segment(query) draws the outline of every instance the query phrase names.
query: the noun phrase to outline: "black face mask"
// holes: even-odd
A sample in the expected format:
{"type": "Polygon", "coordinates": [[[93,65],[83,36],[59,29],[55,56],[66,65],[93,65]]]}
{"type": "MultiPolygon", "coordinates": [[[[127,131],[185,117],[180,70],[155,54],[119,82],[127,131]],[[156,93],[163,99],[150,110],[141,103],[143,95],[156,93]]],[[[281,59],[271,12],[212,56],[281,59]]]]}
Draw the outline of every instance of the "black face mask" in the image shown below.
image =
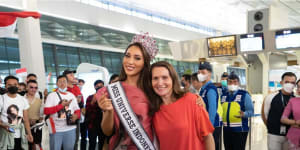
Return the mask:
{"type": "Polygon", "coordinates": [[[96,90],[96,92],[100,89],[103,87],[97,87],[96,90]]]}
{"type": "Polygon", "coordinates": [[[12,87],[8,87],[8,89],[7,89],[10,94],[16,94],[18,91],[18,87],[14,86],[10,86],[12,87]]]}
{"type": "Polygon", "coordinates": [[[24,96],[26,93],[26,91],[25,91],[18,92],[19,95],[24,96]]]}

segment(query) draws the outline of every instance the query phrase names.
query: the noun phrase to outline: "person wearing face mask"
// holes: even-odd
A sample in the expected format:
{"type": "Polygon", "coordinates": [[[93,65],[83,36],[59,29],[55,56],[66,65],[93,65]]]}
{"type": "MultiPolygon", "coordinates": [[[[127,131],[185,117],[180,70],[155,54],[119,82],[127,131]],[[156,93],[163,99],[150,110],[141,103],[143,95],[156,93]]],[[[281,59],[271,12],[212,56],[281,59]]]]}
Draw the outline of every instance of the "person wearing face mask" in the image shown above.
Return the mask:
{"type": "Polygon", "coordinates": [[[197,92],[197,94],[199,94],[202,86],[202,82],[199,81],[197,75],[199,74],[197,73],[193,73],[191,78],[192,84],[192,85],[195,89],[197,92]]]}
{"type": "Polygon", "coordinates": [[[24,82],[20,82],[22,83],[19,83],[18,92],[19,95],[24,96],[26,93],[26,84],[24,82]]]}
{"type": "Polygon", "coordinates": [[[83,79],[82,79],[78,79],[78,86],[80,89],[81,92],[83,87],[84,86],[85,82],[83,79]]]}
{"type": "MultiPolygon", "coordinates": [[[[62,75],[57,77],[57,81],[56,82],[57,88],[56,92],[53,92],[48,95],[47,98],[44,108],[44,114],[51,117],[54,123],[54,127],[50,129],[54,132],[50,133],[50,149],[53,150],[61,150],[62,145],[64,150],[73,150],[74,148],[76,137],[76,122],[80,117],[80,109],[77,102],[77,98],[70,92],[67,91],[67,78],[62,75]]],[[[48,126],[50,126],[49,123],[48,126]]]]}
{"type": "Polygon", "coordinates": [[[226,93],[228,89],[227,86],[228,73],[226,72],[224,72],[221,77],[221,83],[220,81],[221,85],[221,86],[218,87],[219,96],[220,95],[222,95],[222,93],[226,93]]]}
{"type": "Polygon", "coordinates": [[[281,77],[281,79],[280,84],[281,84],[283,88],[282,89],[267,96],[263,104],[262,111],[262,118],[264,122],[267,127],[268,133],[268,149],[271,150],[287,150],[288,148],[288,142],[286,136],[288,130],[290,126],[282,123],[280,121],[284,110],[290,99],[294,97],[293,91],[295,86],[296,80],[297,78],[295,74],[291,72],[285,72],[281,77]]]}
{"type": "Polygon", "coordinates": [[[216,86],[212,83],[211,79],[212,67],[209,62],[201,62],[199,65],[198,76],[198,80],[202,83],[202,87],[199,95],[203,98],[204,101],[206,106],[206,110],[208,111],[209,115],[209,119],[215,129],[213,134],[215,142],[215,150],[219,150],[220,146],[220,138],[222,127],[222,118],[221,120],[222,112],[222,107],[218,105],[220,105],[219,97],[218,92],[216,86]]]}
{"type": "MultiPolygon", "coordinates": [[[[63,74],[67,79],[68,84],[67,87],[67,91],[71,92],[77,98],[77,102],[81,110],[81,112],[84,112],[84,104],[83,95],[82,95],[80,87],[77,86],[78,80],[74,75],[77,72],[74,70],[73,70],[68,69],[64,70],[63,74]]],[[[74,148],[74,150],[76,150],[78,149],[78,145],[80,130],[80,121],[77,122],[76,135],[76,140],[74,148]]]]}
{"type": "MultiPolygon", "coordinates": [[[[5,86],[7,90],[7,93],[1,96],[0,97],[0,148],[1,150],[12,149],[17,150],[24,149],[28,149],[28,142],[26,141],[33,142],[33,137],[30,129],[30,125],[29,121],[28,114],[29,105],[27,101],[24,97],[17,94],[18,90],[18,83],[19,79],[14,76],[7,76],[4,81],[5,82],[5,86]],[[16,118],[18,117],[23,118],[23,121],[23,122],[15,124],[11,122],[13,120],[10,118],[16,118]],[[12,110],[9,108],[14,107],[12,110]],[[11,115],[14,114],[13,116],[11,115]],[[26,134],[25,132],[26,129],[26,134]]],[[[21,121],[22,119],[17,119],[21,121]]]]}
{"type": "MultiPolygon", "coordinates": [[[[89,96],[86,101],[86,114],[85,123],[87,127],[88,131],[89,145],[89,150],[95,150],[97,137],[98,137],[98,148],[101,149],[102,149],[106,137],[105,136],[99,124],[101,124],[102,118],[102,112],[101,108],[98,107],[98,104],[96,99],[95,94],[93,94],[89,96]]],[[[94,83],[94,87],[96,91],[96,92],[103,87],[104,87],[104,82],[101,80],[96,80],[94,83]]],[[[85,150],[85,148],[81,147],[81,150],[85,150]]]]}
{"type": "Polygon", "coordinates": [[[247,137],[249,129],[248,122],[248,118],[252,116],[254,111],[253,104],[251,98],[251,97],[248,92],[239,88],[240,82],[239,78],[236,74],[232,73],[228,76],[228,91],[222,94],[221,98],[221,102],[223,110],[223,134],[225,150],[245,150],[246,140],[247,142],[247,137]]]}

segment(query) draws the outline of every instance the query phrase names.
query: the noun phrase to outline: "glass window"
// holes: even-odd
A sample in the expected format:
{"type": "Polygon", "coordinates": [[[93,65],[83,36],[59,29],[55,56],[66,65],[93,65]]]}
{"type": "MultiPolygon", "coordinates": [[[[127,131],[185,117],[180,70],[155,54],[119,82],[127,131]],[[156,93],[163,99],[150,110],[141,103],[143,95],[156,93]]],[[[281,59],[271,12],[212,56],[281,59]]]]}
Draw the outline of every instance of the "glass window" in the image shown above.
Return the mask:
{"type": "Polygon", "coordinates": [[[122,54],[120,53],[116,53],[111,55],[112,67],[112,73],[119,74],[121,70],[122,66],[122,58],[121,60],[122,54]]]}
{"type": "Polygon", "coordinates": [[[103,55],[104,61],[104,65],[103,66],[107,68],[110,74],[111,73],[113,72],[112,67],[111,52],[104,52],[103,55]]]}
{"type": "Polygon", "coordinates": [[[81,49],[79,50],[80,56],[79,54],[81,62],[82,63],[91,63],[91,57],[88,49],[81,49]]]}
{"type": "Polygon", "coordinates": [[[10,74],[15,74],[15,70],[19,68],[20,68],[20,59],[19,54],[18,41],[13,39],[6,39],[7,52],[8,56],[9,66],[10,74]]]}
{"type": "Polygon", "coordinates": [[[4,39],[0,39],[0,73],[1,79],[5,79],[3,78],[9,74],[8,62],[7,55],[7,53],[5,47],[4,39]]]}
{"type": "Polygon", "coordinates": [[[49,74],[51,72],[52,75],[56,75],[55,63],[53,51],[53,46],[49,44],[43,44],[43,49],[44,61],[46,74],[49,74]]]}
{"type": "Polygon", "coordinates": [[[101,51],[97,50],[90,50],[89,52],[91,56],[91,60],[92,64],[99,65],[97,66],[102,66],[100,54],[101,51]]]}
{"type": "Polygon", "coordinates": [[[76,70],[78,66],[80,63],[78,53],[78,49],[76,48],[70,47],[66,47],[66,53],[68,65],[68,68],[75,70],[76,70]]]}
{"type": "Polygon", "coordinates": [[[57,46],[56,49],[57,49],[56,52],[57,59],[58,71],[60,74],[66,69],[68,69],[68,65],[67,60],[66,51],[64,46],[57,46]]]}

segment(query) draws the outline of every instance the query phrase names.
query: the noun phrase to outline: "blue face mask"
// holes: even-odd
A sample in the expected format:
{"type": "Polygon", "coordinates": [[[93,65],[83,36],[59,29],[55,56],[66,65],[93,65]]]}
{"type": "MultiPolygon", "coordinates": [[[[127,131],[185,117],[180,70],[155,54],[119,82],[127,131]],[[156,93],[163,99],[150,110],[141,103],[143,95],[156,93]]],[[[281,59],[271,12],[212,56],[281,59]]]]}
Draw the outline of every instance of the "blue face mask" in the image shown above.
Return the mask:
{"type": "Polygon", "coordinates": [[[62,89],[60,88],[57,89],[61,92],[66,92],[67,90],[67,88],[62,89]]]}
{"type": "Polygon", "coordinates": [[[221,80],[221,85],[225,87],[227,87],[227,80],[221,80]]]}

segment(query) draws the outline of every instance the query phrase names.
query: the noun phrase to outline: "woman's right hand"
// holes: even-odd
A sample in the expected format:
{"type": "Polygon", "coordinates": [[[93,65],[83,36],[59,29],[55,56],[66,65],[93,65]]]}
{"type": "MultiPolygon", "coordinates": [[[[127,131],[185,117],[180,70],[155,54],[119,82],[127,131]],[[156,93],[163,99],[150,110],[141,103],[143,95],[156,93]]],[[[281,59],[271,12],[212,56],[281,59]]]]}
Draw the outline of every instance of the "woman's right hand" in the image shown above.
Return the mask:
{"type": "Polygon", "coordinates": [[[98,106],[104,111],[112,111],[113,109],[112,103],[111,99],[109,99],[107,98],[107,94],[102,94],[97,100],[98,106]]]}

